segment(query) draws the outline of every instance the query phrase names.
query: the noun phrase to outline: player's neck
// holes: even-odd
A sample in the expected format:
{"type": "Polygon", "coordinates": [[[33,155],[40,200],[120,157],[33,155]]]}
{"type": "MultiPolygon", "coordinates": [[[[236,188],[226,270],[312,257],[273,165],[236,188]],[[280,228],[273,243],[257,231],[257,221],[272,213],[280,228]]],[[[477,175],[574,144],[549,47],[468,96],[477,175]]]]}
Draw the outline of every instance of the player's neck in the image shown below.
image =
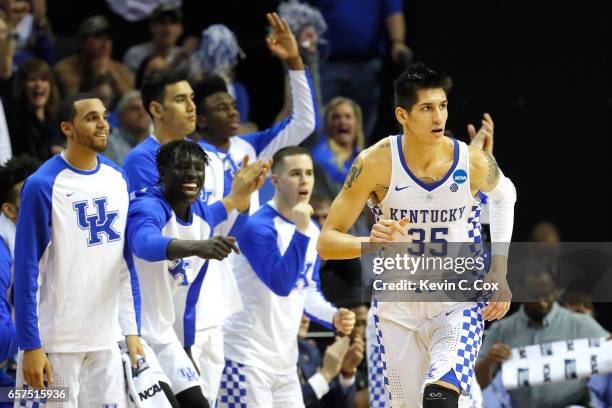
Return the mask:
{"type": "Polygon", "coordinates": [[[274,203],[278,212],[286,219],[290,219],[291,217],[292,207],[290,206],[282,200],[278,193],[279,192],[276,192],[273,198],[274,203]]]}
{"type": "Polygon", "coordinates": [[[97,153],[90,149],[83,147],[79,145],[70,143],[64,151],[63,154],[63,158],[73,167],[80,170],[87,170],[85,171],[93,170],[97,167],[98,163],[97,157],[97,153]]]}
{"type": "Polygon", "coordinates": [[[444,139],[439,140],[438,143],[424,143],[417,138],[416,136],[409,133],[404,133],[402,145],[402,153],[409,167],[426,167],[435,160],[439,160],[440,155],[444,154],[447,148],[444,139]]]}
{"type": "Polygon", "coordinates": [[[185,139],[188,135],[183,135],[179,134],[163,125],[158,123],[154,129],[154,135],[161,145],[164,145],[172,141],[177,140],[181,140],[185,139]]]}
{"type": "Polygon", "coordinates": [[[176,216],[180,219],[185,222],[189,222],[190,216],[189,218],[191,204],[180,200],[175,201],[166,196],[166,198],[176,216]]]}
{"type": "Polygon", "coordinates": [[[221,136],[217,137],[207,132],[203,132],[205,133],[202,133],[203,140],[217,148],[223,151],[227,151],[229,149],[230,143],[230,138],[221,136]]]}

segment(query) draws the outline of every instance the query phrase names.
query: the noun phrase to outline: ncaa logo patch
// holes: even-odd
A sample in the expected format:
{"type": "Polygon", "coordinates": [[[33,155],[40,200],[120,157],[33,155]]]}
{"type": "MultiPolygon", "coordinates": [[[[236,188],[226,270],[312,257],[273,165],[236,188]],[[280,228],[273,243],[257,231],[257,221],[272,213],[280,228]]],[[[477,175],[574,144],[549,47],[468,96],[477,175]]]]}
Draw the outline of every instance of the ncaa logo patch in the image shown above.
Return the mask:
{"type": "Polygon", "coordinates": [[[458,184],[461,184],[467,181],[467,174],[465,170],[459,169],[454,172],[453,177],[454,182],[458,184]]]}
{"type": "Polygon", "coordinates": [[[459,188],[457,184],[455,183],[454,183],[450,185],[450,191],[453,192],[457,192],[459,188]]]}

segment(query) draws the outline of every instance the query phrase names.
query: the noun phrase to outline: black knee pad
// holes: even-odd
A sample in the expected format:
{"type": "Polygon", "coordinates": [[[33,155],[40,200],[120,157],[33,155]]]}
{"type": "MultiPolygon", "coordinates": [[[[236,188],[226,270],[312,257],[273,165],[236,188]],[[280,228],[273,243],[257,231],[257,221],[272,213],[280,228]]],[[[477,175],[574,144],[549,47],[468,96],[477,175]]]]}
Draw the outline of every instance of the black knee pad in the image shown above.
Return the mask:
{"type": "Polygon", "coordinates": [[[181,408],[209,408],[209,405],[203,394],[200,386],[196,386],[187,389],[177,394],[176,393],[176,398],[181,408]]]}
{"type": "Polygon", "coordinates": [[[423,399],[423,408],[457,408],[458,406],[459,394],[455,391],[437,384],[429,384],[424,388],[423,399]]]}

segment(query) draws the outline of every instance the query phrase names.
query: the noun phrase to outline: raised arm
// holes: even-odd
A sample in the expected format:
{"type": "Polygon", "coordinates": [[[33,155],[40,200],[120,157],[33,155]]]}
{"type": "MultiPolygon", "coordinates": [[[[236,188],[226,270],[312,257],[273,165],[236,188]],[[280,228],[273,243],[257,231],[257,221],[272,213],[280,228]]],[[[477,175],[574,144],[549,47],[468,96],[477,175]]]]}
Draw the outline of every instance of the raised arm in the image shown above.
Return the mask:
{"type": "Polygon", "coordinates": [[[384,165],[384,158],[389,155],[388,146],[383,142],[363,151],[354,162],[350,170],[343,187],[339,194],[333,202],[327,219],[323,227],[317,243],[317,249],[321,259],[349,259],[361,256],[361,243],[370,241],[368,237],[356,237],[346,233],[353,225],[359,216],[370,195],[380,189],[385,191],[381,196],[385,195],[388,188],[388,176],[386,181],[383,169],[388,168],[390,159],[384,165]],[[387,148],[386,156],[383,150],[387,148]]]}

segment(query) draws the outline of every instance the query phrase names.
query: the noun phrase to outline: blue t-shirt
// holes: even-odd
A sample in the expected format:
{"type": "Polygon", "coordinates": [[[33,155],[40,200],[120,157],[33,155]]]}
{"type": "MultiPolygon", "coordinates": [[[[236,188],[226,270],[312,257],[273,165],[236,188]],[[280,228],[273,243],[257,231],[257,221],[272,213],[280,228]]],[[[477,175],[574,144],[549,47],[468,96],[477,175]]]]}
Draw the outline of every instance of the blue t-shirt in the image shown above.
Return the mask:
{"type": "Polygon", "coordinates": [[[322,166],[326,172],[335,183],[343,184],[354,161],[359,153],[357,147],[355,147],[351,158],[345,161],[342,168],[338,167],[334,158],[334,155],[329,145],[329,140],[325,136],[313,150],[312,153],[313,160],[318,164],[322,166]]]}
{"type": "Polygon", "coordinates": [[[389,37],[386,25],[386,18],[391,15],[403,11],[402,0],[308,0],[308,2],[320,10],[327,24],[328,28],[324,35],[330,44],[330,58],[357,58],[368,59],[382,55],[386,52],[389,37]]]}

